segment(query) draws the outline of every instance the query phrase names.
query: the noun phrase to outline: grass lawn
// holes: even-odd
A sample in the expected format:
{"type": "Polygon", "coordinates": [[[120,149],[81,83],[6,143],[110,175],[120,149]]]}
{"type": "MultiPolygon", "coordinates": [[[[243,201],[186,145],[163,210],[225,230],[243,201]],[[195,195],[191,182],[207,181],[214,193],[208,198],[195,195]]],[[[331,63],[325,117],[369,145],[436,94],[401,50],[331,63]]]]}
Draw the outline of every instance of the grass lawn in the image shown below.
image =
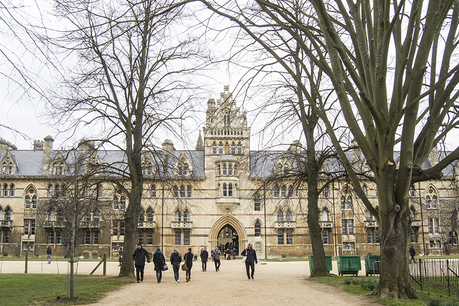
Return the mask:
{"type": "MultiPolygon", "coordinates": [[[[360,283],[365,284],[373,282],[374,278],[372,277],[362,277],[340,276],[333,275],[328,277],[309,278],[308,280],[315,281],[326,284],[330,286],[337,287],[347,292],[358,295],[369,294],[372,290],[369,289],[365,290],[360,283]]],[[[436,294],[430,293],[426,293],[418,291],[418,294],[424,299],[405,300],[383,299],[379,300],[378,302],[383,305],[394,306],[420,306],[433,305],[437,306],[444,305],[459,305],[459,301],[455,299],[450,298],[436,294]],[[433,304],[431,299],[434,299],[442,302],[442,304],[433,304]]]]}
{"type": "MultiPolygon", "coordinates": [[[[51,301],[56,299],[56,294],[63,298],[68,297],[67,290],[67,286],[68,282],[67,275],[43,274],[0,274],[0,300],[2,306],[38,305],[43,304],[48,305],[51,301]]],[[[77,275],[76,280],[77,284],[75,296],[87,300],[69,304],[87,304],[96,302],[103,297],[105,292],[113,291],[126,284],[134,282],[133,278],[106,277],[100,276],[77,275]]]]}

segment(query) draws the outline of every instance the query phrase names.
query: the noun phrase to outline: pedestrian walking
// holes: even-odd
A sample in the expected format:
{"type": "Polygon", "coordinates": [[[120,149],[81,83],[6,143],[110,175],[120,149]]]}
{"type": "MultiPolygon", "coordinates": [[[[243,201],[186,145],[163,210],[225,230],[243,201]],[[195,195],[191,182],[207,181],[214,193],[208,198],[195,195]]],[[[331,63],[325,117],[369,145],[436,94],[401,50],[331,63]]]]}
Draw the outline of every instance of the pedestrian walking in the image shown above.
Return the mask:
{"type": "Polygon", "coordinates": [[[123,253],[123,247],[120,247],[119,250],[119,255],[118,253],[119,261],[119,265],[120,267],[122,263],[123,253]]]}
{"type": "Polygon", "coordinates": [[[204,246],[202,250],[201,251],[200,255],[202,264],[202,271],[205,272],[207,268],[208,256],[208,252],[206,247],[204,246]]]}
{"type": "Polygon", "coordinates": [[[157,282],[160,283],[162,278],[162,274],[163,268],[165,264],[165,258],[163,254],[160,249],[161,248],[157,248],[153,256],[154,269],[156,272],[157,282]]]}
{"type": "Polygon", "coordinates": [[[186,282],[189,282],[191,279],[191,271],[193,263],[193,256],[192,249],[190,248],[188,248],[188,251],[184,256],[185,263],[187,267],[186,274],[186,282]]]}
{"type": "Polygon", "coordinates": [[[211,253],[212,258],[215,264],[216,273],[217,272],[218,272],[221,264],[220,259],[221,253],[218,247],[216,245],[215,249],[211,253]]]}
{"type": "Polygon", "coordinates": [[[249,243],[247,248],[241,253],[242,256],[246,256],[245,264],[246,266],[246,271],[248,279],[248,280],[252,279],[253,281],[254,277],[255,264],[258,264],[256,252],[253,248],[252,244],[249,243]],[[251,269],[251,274],[250,271],[250,267],[251,269]]]}
{"type": "Polygon", "coordinates": [[[137,283],[143,282],[144,275],[145,259],[147,259],[147,262],[150,263],[150,259],[148,251],[145,250],[140,243],[139,243],[132,256],[133,258],[134,263],[136,271],[137,283]]]}
{"type": "Polygon", "coordinates": [[[52,250],[51,246],[48,246],[47,248],[46,255],[47,253],[46,258],[48,262],[48,264],[51,264],[51,260],[52,250]]]}
{"type": "Polygon", "coordinates": [[[410,264],[413,260],[416,264],[416,261],[414,257],[416,253],[416,252],[413,246],[411,246],[409,250],[409,254],[411,257],[410,261],[409,262],[410,264]]]}
{"type": "Polygon", "coordinates": [[[181,255],[180,254],[177,249],[176,250],[175,248],[170,257],[170,261],[173,268],[174,274],[175,284],[179,283],[179,274],[180,266],[182,259],[181,255]]]}

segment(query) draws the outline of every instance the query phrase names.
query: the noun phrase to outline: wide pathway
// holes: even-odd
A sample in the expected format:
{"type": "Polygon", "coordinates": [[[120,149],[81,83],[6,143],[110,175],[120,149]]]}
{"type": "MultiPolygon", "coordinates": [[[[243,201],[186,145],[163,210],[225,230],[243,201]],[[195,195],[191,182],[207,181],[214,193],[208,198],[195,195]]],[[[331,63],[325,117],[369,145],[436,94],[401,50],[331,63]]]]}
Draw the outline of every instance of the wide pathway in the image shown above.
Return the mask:
{"type": "MultiPolygon", "coordinates": [[[[164,272],[162,283],[157,283],[152,263],[146,265],[145,280],[141,283],[129,284],[114,292],[109,293],[99,303],[90,305],[108,305],[112,306],[139,305],[206,305],[218,303],[233,305],[277,305],[281,304],[290,305],[338,305],[342,306],[353,305],[362,306],[370,304],[374,300],[369,297],[356,296],[335,288],[308,280],[309,272],[308,262],[269,262],[265,264],[257,264],[255,270],[255,279],[249,281],[246,276],[244,264],[239,260],[222,260],[220,271],[216,272],[212,262],[209,262],[207,272],[202,272],[200,262],[195,262],[192,269],[191,282],[185,282],[185,273],[180,270],[180,284],[175,284],[172,269],[164,272]]],[[[67,263],[54,261],[49,265],[45,262],[31,261],[28,267],[28,273],[55,273],[66,274],[68,268],[67,263]]],[[[23,273],[25,265],[23,261],[1,261],[0,266],[0,273],[23,273]]],[[[85,261],[78,264],[78,274],[89,274],[98,263],[85,261]]],[[[114,276],[118,275],[118,265],[114,262],[107,262],[107,276],[114,276]]],[[[94,275],[102,275],[102,267],[99,267],[94,275]]],[[[364,274],[362,270],[360,275],[364,274]]]]}

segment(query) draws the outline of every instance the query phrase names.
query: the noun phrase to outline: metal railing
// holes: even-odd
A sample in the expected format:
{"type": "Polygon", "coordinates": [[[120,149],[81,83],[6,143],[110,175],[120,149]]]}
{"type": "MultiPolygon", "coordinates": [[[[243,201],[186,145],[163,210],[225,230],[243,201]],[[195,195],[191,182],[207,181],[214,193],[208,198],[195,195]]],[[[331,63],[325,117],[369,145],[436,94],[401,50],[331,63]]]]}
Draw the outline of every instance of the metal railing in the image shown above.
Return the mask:
{"type": "Polygon", "coordinates": [[[419,259],[417,262],[409,264],[409,268],[412,286],[416,289],[427,292],[431,292],[459,299],[459,259],[419,259]]]}

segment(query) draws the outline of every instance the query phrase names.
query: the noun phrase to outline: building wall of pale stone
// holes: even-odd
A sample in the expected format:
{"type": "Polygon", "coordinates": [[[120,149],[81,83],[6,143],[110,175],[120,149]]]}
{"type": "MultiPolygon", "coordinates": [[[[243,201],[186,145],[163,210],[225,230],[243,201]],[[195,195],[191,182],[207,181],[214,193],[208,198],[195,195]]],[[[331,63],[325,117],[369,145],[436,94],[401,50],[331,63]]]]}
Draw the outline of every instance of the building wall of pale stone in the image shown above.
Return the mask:
{"type": "MultiPolygon", "coordinates": [[[[202,167],[191,171],[197,175],[163,177],[152,175],[145,175],[142,205],[145,213],[152,208],[154,220],[139,221],[138,239],[151,254],[159,246],[167,256],[176,248],[183,254],[190,246],[196,255],[204,245],[211,251],[218,245],[233,241],[237,243],[238,255],[249,242],[255,246],[259,258],[279,258],[306,257],[312,254],[311,241],[307,224],[308,211],[307,188],[303,185],[293,191],[291,196],[275,196],[274,184],[289,186],[294,182],[288,179],[274,181],[274,162],[284,159],[288,152],[266,152],[266,156],[275,156],[274,161],[267,166],[255,168],[250,149],[250,129],[242,112],[226,88],[219,100],[209,100],[206,115],[206,126],[203,130],[204,140],[197,141],[204,151],[177,151],[168,139],[163,144],[163,152],[193,167],[202,167]],[[173,188],[183,186],[192,188],[192,197],[173,196],[173,188]],[[219,168],[231,163],[238,170],[230,175],[219,174],[219,168]],[[224,185],[232,187],[232,196],[224,195],[224,185]],[[255,210],[255,197],[257,193],[260,201],[260,211],[255,210]],[[151,195],[151,186],[156,185],[156,196],[151,195]],[[176,210],[181,212],[181,221],[176,221],[176,210]],[[189,220],[184,220],[185,210],[189,215],[189,220]],[[291,213],[291,220],[287,220],[287,212],[291,213]],[[282,220],[278,220],[280,210],[282,214],[282,220]],[[242,152],[232,152],[236,148],[242,152]],[[175,243],[179,235],[180,243],[175,243]]],[[[65,168],[56,167],[58,152],[52,148],[53,138],[48,136],[44,140],[35,142],[33,151],[18,150],[15,146],[0,139],[0,162],[2,166],[0,177],[0,214],[1,218],[0,255],[11,257],[23,257],[27,251],[31,256],[45,256],[47,245],[53,246],[53,256],[63,257],[68,250],[67,244],[57,242],[58,227],[53,228],[39,218],[41,201],[48,199],[48,186],[62,180],[62,175],[55,173],[65,168]],[[32,189],[37,198],[37,208],[26,208],[26,199],[32,189]],[[49,231],[55,232],[54,241],[49,240],[49,231]],[[34,234],[30,221],[35,219],[34,234]],[[14,195],[10,194],[13,185],[14,195]]],[[[323,237],[325,255],[379,254],[379,226],[375,218],[368,214],[363,202],[357,197],[345,178],[330,184],[327,194],[323,192],[319,198],[319,219],[323,237]],[[345,195],[344,210],[342,200],[345,195]]],[[[411,243],[419,254],[432,254],[459,253],[457,230],[458,189],[455,165],[449,174],[438,180],[423,182],[415,185],[409,201],[412,212],[412,230],[411,243]]],[[[81,236],[76,251],[78,257],[101,258],[104,254],[116,259],[120,247],[125,246],[122,231],[123,209],[115,208],[114,197],[120,195],[109,182],[101,183],[103,192],[99,200],[104,203],[110,203],[110,210],[102,213],[99,221],[92,220],[84,232],[97,233],[98,243],[86,242],[81,236]]],[[[361,179],[369,200],[374,207],[378,206],[376,185],[370,180],[361,179]]],[[[81,147],[86,153],[92,148],[89,142],[83,141],[81,147]]],[[[326,178],[320,178],[319,186],[327,183],[326,178]]],[[[133,250],[123,250],[126,257],[133,250]]],[[[439,158],[432,158],[432,164],[439,158]]],[[[361,155],[355,150],[354,156],[361,155]]]]}

